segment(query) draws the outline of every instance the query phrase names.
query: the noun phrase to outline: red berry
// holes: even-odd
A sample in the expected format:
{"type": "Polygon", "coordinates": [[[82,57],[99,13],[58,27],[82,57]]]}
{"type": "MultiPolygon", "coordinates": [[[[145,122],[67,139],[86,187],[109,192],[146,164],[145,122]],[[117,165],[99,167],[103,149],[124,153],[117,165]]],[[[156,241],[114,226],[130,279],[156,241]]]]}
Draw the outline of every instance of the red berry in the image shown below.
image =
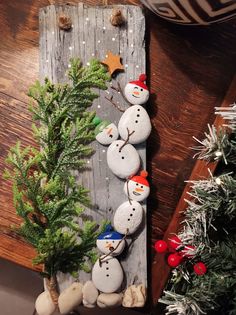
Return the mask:
{"type": "Polygon", "coordinates": [[[188,246],[185,246],[183,250],[178,253],[184,258],[188,258],[190,259],[194,257],[195,255],[195,247],[191,245],[186,245],[188,246]]]}
{"type": "Polygon", "coordinates": [[[167,243],[165,241],[161,240],[157,241],[156,241],[154,246],[156,251],[159,253],[165,253],[167,251],[168,247],[167,243]]]}
{"type": "Polygon", "coordinates": [[[169,241],[169,246],[173,249],[177,249],[182,243],[181,239],[177,236],[174,236],[170,238],[169,241]]]}
{"type": "Polygon", "coordinates": [[[199,262],[197,263],[193,266],[194,270],[194,271],[196,274],[202,276],[200,275],[204,275],[207,271],[207,267],[206,266],[203,262],[199,262]]]}
{"type": "Polygon", "coordinates": [[[177,253],[173,253],[175,254],[170,254],[168,257],[168,264],[169,266],[174,268],[180,265],[182,259],[180,255],[177,253]]]}

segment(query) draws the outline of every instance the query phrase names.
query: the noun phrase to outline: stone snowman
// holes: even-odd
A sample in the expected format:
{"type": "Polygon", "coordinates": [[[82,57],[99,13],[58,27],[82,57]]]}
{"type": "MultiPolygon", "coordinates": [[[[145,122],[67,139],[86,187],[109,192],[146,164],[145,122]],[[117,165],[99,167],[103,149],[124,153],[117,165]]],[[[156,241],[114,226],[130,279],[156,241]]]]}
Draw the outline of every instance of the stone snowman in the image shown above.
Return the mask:
{"type": "Polygon", "coordinates": [[[112,229],[111,225],[107,225],[105,232],[99,235],[96,243],[99,250],[104,254],[98,259],[93,267],[92,274],[92,280],[96,288],[100,291],[104,293],[113,293],[117,291],[121,287],[124,277],[123,270],[117,258],[113,257],[120,255],[124,249],[125,245],[124,235],[117,232],[112,229]]]}
{"type": "Polygon", "coordinates": [[[131,106],[123,113],[120,119],[118,125],[118,130],[120,135],[122,139],[126,139],[128,135],[128,132],[133,134],[129,138],[129,144],[138,144],[144,142],[149,136],[151,132],[151,124],[149,116],[146,110],[142,105],[146,103],[149,97],[149,92],[148,88],[145,83],[146,79],[146,75],[142,73],[139,77],[139,80],[130,82],[125,86],[123,95],[131,106]]]}

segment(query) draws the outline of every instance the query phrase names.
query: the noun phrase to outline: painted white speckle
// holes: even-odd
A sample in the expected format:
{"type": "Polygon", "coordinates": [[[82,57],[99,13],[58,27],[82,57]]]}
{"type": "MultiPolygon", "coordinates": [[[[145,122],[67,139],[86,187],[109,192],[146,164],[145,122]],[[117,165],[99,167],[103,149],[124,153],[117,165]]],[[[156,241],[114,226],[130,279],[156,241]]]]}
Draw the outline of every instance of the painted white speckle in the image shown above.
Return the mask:
{"type": "Polygon", "coordinates": [[[87,16],[86,21],[89,21],[89,18],[87,16]]]}
{"type": "Polygon", "coordinates": [[[98,105],[97,108],[101,108],[101,105],[98,105]]]}
{"type": "Polygon", "coordinates": [[[221,185],[221,183],[222,183],[220,178],[216,178],[215,181],[217,185],[221,185]]]}
{"type": "Polygon", "coordinates": [[[85,43],[85,41],[82,41],[83,46],[85,43]]]}
{"type": "Polygon", "coordinates": [[[69,46],[69,50],[72,50],[72,46],[69,46]]]}
{"type": "Polygon", "coordinates": [[[99,40],[96,42],[101,43],[101,41],[99,40]]]}
{"type": "Polygon", "coordinates": [[[109,177],[106,177],[107,182],[109,179],[109,177]]]}
{"type": "Polygon", "coordinates": [[[90,161],[88,159],[87,164],[90,164],[90,161]]]}
{"type": "Polygon", "coordinates": [[[132,47],[134,47],[134,44],[129,45],[132,47]]]}
{"type": "Polygon", "coordinates": [[[107,151],[103,149],[102,152],[105,153],[107,151]]]}
{"type": "Polygon", "coordinates": [[[136,65],[136,68],[139,68],[139,65],[136,65]]]}
{"type": "Polygon", "coordinates": [[[105,92],[108,94],[110,94],[110,92],[108,91],[105,92]]]}
{"type": "Polygon", "coordinates": [[[128,64],[125,64],[125,68],[128,68],[128,64]]]}
{"type": "Polygon", "coordinates": [[[47,59],[46,62],[47,63],[50,61],[47,59]]]}
{"type": "Polygon", "coordinates": [[[107,27],[103,26],[103,30],[106,30],[106,28],[107,27]]]}
{"type": "Polygon", "coordinates": [[[52,35],[56,34],[54,33],[56,32],[52,31],[52,35]]]}
{"type": "Polygon", "coordinates": [[[95,55],[95,53],[92,53],[93,58],[95,55]]]}
{"type": "Polygon", "coordinates": [[[115,41],[115,37],[114,38],[113,36],[112,41],[115,41]]]}
{"type": "Polygon", "coordinates": [[[87,62],[87,66],[90,66],[90,62],[87,62]]]}
{"type": "Polygon", "coordinates": [[[73,28],[74,26],[72,23],[71,27],[73,28]]]}
{"type": "Polygon", "coordinates": [[[71,68],[71,64],[68,64],[68,68],[71,68]]]}
{"type": "Polygon", "coordinates": [[[108,55],[104,56],[107,58],[108,58],[108,55]]]}
{"type": "Polygon", "coordinates": [[[131,29],[128,31],[131,33],[133,33],[133,30],[131,29]]]}

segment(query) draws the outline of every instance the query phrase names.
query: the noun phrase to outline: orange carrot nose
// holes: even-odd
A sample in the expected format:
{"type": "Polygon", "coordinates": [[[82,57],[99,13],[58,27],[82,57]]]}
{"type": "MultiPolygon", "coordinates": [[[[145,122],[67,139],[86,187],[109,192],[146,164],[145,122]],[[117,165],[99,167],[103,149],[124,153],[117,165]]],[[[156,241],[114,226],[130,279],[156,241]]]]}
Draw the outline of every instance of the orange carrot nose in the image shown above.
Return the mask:
{"type": "Polygon", "coordinates": [[[111,134],[112,130],[112,128],[109,128],[107,132],[108,135],[111,134]]]}
{"type": "Polygon", "coordinates": [[[134,91],[133,93],[134,95],[138,95],[141,94],[137,91],[134,91]]]}
{"type": "Polygon", "coordinates": [[[144,190],[140,188],[136,188],[135,191],[139,192],[143,192],[144,190]]]}
{"type": "Polygon", "coordinates": [[[112,245],[113,244],[109,243],[104,247],[108,248],[112,246],[112,245]]]}

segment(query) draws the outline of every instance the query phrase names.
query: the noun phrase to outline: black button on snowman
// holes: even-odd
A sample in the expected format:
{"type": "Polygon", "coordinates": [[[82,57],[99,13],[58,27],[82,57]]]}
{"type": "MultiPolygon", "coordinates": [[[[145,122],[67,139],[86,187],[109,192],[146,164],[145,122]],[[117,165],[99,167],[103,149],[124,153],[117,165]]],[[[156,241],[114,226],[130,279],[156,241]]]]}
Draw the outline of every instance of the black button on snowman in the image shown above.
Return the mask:
{"type": "Polygon", "coordinates": [[[93,268],[92,275],[92,280],[99,291],[106,293],[112,293],[117,291],[120,287],[123,281],[123,271],[119,262],[114,256],[118,256],[123,250],[125,246],[125,237],[132,234],[138,230],[143,218],[143,209],[140,203],[146,199],[150,192],[149,184],[146,179],[147,175],[147,171],[141,171],[140,175],[136,175],[140,168],[140,157],[137,150],[133,145],[144,142],[150,134],[151,130],[151,124],[150,119],[146,111],[141,105],[147,102],[149,96],[149,92],[145,83],[146,75],[141,74],[138,81],[129,82],[125,87],[124,92],[124,96],[131,105],[122,115],[118,124],[118,128],[112,123],[108,121],[102,121],[96,117],[94,123],[97,125],[95,130],[96,140],[103,145],[109,145],[107,152],[107,162],[110,169],[116,176],[122,179],[126,179],[124,186],[124,191],[129,200],[120,205],[114,215],[113,222],[114,232],[109,226],[105,233],[101,234],[97,241],[97,247],[104,255],[98,259],[93,268]],[[121,139],[117,140],[120,134],[121,139]]]}

